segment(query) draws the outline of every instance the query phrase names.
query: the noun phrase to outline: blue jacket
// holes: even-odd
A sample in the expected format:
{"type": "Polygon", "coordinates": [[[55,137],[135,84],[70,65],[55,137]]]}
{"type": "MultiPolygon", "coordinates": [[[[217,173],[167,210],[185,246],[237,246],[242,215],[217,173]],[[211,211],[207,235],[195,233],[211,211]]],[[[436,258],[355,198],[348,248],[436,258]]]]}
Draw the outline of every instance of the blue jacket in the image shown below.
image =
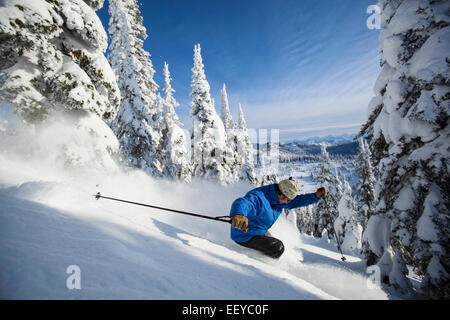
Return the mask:
{"type": "Polygon", "coordinates": [[[256,235],[262,235],[266,233],[269,228],[273,225],[280,215],[283,209],[291,209],[310,205],[318,202],[320,200],[313,193],[296,196],[293,200],[286,204],[281,204],[276,193],[275,184],[271,184],[254,189],[250,191],[243,197],[236,199],[231,206],[230,217],[239,214],[247,217],[249,224],[248,231],[244,232],[239,229],[231,227],[231,237],[234,241],[241,242],[246,242],[256,235]]]}

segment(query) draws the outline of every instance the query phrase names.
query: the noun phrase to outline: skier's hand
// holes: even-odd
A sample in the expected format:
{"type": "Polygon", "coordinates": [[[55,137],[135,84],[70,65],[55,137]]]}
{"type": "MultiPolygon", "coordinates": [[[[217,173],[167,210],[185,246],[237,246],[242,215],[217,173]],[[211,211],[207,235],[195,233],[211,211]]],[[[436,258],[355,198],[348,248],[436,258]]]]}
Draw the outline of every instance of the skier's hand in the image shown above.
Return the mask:
{"type": "Polygon", "coordinates": [[[324,187],[320,187],[322,188],[317,189],[316,194],[315,192],[316,197],[320,199],[323,198],[324,198],[324,199],[328,197],[328,193],[326,189],[324,187]]]}
{"type": "Polygon", "coordinates": [[[237,228],[243,231],[243,232],[247,232],[248,230],[248,220],[245,216],[239,215],[234,215],[232,221],[232,227],[237,228]]]}

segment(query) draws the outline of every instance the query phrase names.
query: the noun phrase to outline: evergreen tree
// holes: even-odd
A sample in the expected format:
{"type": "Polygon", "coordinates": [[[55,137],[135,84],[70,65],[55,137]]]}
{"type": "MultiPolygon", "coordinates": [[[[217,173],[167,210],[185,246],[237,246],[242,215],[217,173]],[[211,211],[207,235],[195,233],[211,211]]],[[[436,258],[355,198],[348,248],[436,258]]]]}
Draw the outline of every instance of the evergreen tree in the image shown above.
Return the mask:
{"type": "Polygon", "coordinates": [[[223,184],[234,182],[230,166],[227,162],[227,148],[226,144],[227,138],[225,129],[222,121],[215,111],[214,103],[210,95],[210,87],[205,75],[204,67],[202,59],[200,45],[196,45],[194,49],[194,65],[192,69],[193,74],[191,84],[192,90],[190,94],[192,98],[191,105],[191,115],[193,122],[191,133],[191,156],[193,167],[193,175],[223,184]]]}
{"type": "Polygon", "coordinates": [[[448,125],[449,101],[449,62],[448,57],[450,38],[449,13],[450,5],[449,1],[401,1],[381,0],[378,4],[381,9],[381,21],[384,26],[380,33],[381,64],[382,70],[375,84],[375,96],[369,104],[369,118],[360,133],[370,137],[377,180],[376,189],[376,214],[369,217],[368,228],[372,230],[367,236],[371,250],[378,255],[378,265],[390,284],[406,293],[411,291],[411,283],[406,277],[407,272],[406,264],[412,265],[417,273],[423,276],[422,292],[432,298],[450,298],[449,213],[449,176],[448,167],[450,132],[448,125]],[[385,235],[381,240],[379,235],[385,235]]]}
{"type": "Polygon", "coordinates": [[[112,124],[112,128],[120,142],[120,149],[126,164],[143,170],[151,175],[162,176],[163,167],[158,156],[161,138],[161,130],[158,126],[158,109],[156,92],[158,87],[153,78],[155,72],[148,53],[143,48],[143,43],[147,36],[146,29],[143,25],[143,21],[136,0],[110,0],[109,5],[110,20],[109,25],[109,33],[111,37],[110,50],[108,58],[117,77],[122,98],[117,117],[112,124]]]}
{"type": "Polygon", "coordinates": [[[2,43],[0,50],[2,57],[0,64],[0,98],[13,104],[18,114],[29,123],[38,123],[43,120],[53,111],[85,110],[90,113],[94,113],[109,121],[115,114],[120,97],[115,80],[103,54],[107,46],[107,37],[100,21],[92,8],[82,1],[67,1],[49,2],[37,0],[33,4],[20,1],[9,1],[7,6],[1,8],[0,25],[2,32],[2,43]],[[41,6],[48,10],[37,10],[41,6]]]}
{"type": "MultiPolygon", "coordinates": [[[[358,207],[357,209],[361,224],[363,228],[363,233],[367,228],[368,219],[375,213],[375,184],[376,182],[373,168],[371,162],[371,153],[366,141],[361,136],[359,144],[359,151],[356,164],[356,170],[358,173],[357,197],[358,207]]],[[[367,237],[363,237],[362,242],[362,252],[366,259],[368,265],[374,264],[375,254],[370,249],[367,237]]]]}
{"type": "Polygon", "coordinates": [[[312,206],[306,206],[308,207],[303,207],[295,209],[294,209],[297,215],[297,226],[300,232],[311,236],[314,232],[315,226],[314,217],[313,213],[312,206]]]}
{"type": "Polygon", "coordinates": [[[321,237],[324,229],[326,229],[328,236],[330,240],[334,238],[334,221],[338,216],[338,205],[342,195],[342,186],[335,167],[332,163],[327,151],[325,145],[321,145],[321,155],[318,172],[314,179],[317,187],[325,187],[328,191],[329,197],[324,201],[320,201],[314,209],[315,226],[314,237],[321,237]]]}
{"type": "Polygon", "coordinates": [[[102,6],[103,1],[93,1],[69,0],[51,1],[37,0],[35,1],[9,1],[0,8],[0,28],[1,32],[0,61],[0,98],[14,105],[16,113],[27,123],[35,125],[37,132],[44,130],[51,124],[57,121],[66,121],[65,124],[75,130],[88,132],[96,143],[92,143],[82,151],[76,148],[67,153],[67,140],[61,147],[61,157],[66,164],[98,163],[103,156],[113,155],[116,145],[114,141],[99,137],[105,132],[99,133],[98,129],[105,123],[101,121],[110,121],[114,116],[119,105],[120,95],[114,75],[104,55],[107,45],[107,34],[94,10],[102,6]]]}
{"type": "Polygon", "coordinates": [[[221,118],[223,122],[226,131],[227,137],[227,147],[228,145],[227,154],[227,161],[230,165],[233,177],[233,181],[239,180],[239,175],[241,171],[242,163],[238,157],[238,136],[236,128],[236,125],[233,120],[230,112],[228,98],[225,85],[224,83],[221,92],[221,118]]]}
{"type": "Polygon", "coordinates": [[[241,104],[239,104],[239,109],[238,130],[234,132],[236,136],[236,150],[237,166],[237,170],[239,170],[239,180],[243,181],[247,181],[254,185],[258,185],[258,180],[255,172],[254,165],[254,149],[250,139],[245,119],[244,114],[242,110],[241,104]]]}
{"type": "Polygon", "coordinates": [[[162,139],[161,148],[164,153],[163,157],[164,161],[163,165],[164,169],[164,176],[172,178],[177,178],[185,182],[190,182],[192,172],[187,145],[186,136],[180,126],[181,124],[175,111],[175,107],[179,105],[173,96],[174,90],[171,85],[171,80],[168,63],[164,63],[164,72],[165,85],[163,90],[165,95],[164,100],[161,100],[162,108],[162,139]]]}
{"type": "Polygon", "coordinates": [[[357,189],[358,211],[361,218],[361,222],[364,229],[367,227],[367,222],[372,214],[374,214],[375,208],[375,184],[376,182],[373,169],[371,162],[371,153],[368,146],[366,141],[361,137],[359,144],[359,152],[357,158],[356,166],[356,170],[358,173],[358,185],[357,189]]]}
{"type": "Polygon", "coordinates": [[[348,182],[345,180],[344,185],[343,195],[339,201],[338,208],[339,215],[334,222],[334,229],[340,246],[344,252],[355,253],[359,253],[361,249],[361,242],[362,226],[358,224],[356,218],[357,214],[351,188],[348,182]]]}

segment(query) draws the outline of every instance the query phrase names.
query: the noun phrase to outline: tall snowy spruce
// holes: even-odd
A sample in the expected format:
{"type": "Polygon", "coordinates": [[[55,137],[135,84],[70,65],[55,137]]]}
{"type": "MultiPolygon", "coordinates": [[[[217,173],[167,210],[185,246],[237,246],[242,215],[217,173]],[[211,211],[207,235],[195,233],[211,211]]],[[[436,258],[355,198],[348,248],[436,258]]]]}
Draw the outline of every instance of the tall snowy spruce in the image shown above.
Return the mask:
{"type": "MultiPolygon", "coordinates": [[[[376,183],[373,166],[371,160],[371,153],[366,140],[361,137],[359,143],[359,151],[356,163],[356,170],[358,174],[358,182],[356,194],[358,215],[364,232],[366,230],[368,221],[375,212],[375,183],[376,183]]],[[[376,256],[371,250],[367,238],[363,236],[362,243],[362,252],[366,259],[368,265],[372,265],[376,256]]]]}
{"type": "Polygon", "coordinates": [[[359,254],[361,250],[361,242],[362,226],[357,221],[357,215],[355,202],[352,195],[352,190],[348,182],[344,180],[343,194],[338,204],[338,209],[339,215],[334,222],[334,228],[342,251],[350,253],[359,254]]]}
{"type": "Polygon", "coordinates": [[[143,49],[143,43],[147,36],[146,29],[143,25],[143,21],[136,0],[109,0],[109,7],[110,18],[109,23],[109,33],[111,38],[108,59],[116,75],[122,98],[118,113],[111,126],[119,140],[121,153],[127,165],[141,169],[154,176],[162,176],[163,168],[158,155],[161,138],[161,130],[158,126],[156,121],[159,117],[156,93],[158,86],[153,79],[155,72],[150,58],[150,54],[143,49]]]}
{"type": "Polygon", "coordinates": [[[164,176],[174,179],[175,178],[185,182],[190,182],[191,180],[192,171],[186,138],[184,131],[180,127],[181,124],[174,108],[179,105],[172,94],[176,91],[172,87],[170,73],[168,64],[164,62],[164,70],[163,72],[165,81],[164,92],[164,98],[161,102],[162,106],[162,134],[161,149],[163,150],[164,154],[163,160],[164,176]]]}
{"type": "Polygon", "coordinates": [[[239,170],[239,180],[243,181],[247,181],[254,185],[258,185],[258,179],[255,172],[254,163],[254,158],[255,152],[252,144],[250,138],[245,119],[241,104],[239,104],[239,113],[238,126],[236,134],[236,143],[237,145],[236,150],[237,166],[237,170],[239,170]]]}
{"type": "Polygon", "coordinates": [[[306,206],[308,207],[303,207],[295,209],[294,210],[295,214],[296,212],[297,219],[296,223],[298,228],[300,232],[309,235],[313,235],[315,226],[314,215],[312,208],[312,206],[306,206]]]}
{"type": "Polygon", "coordinates": [[[321,147],[321,156],[318,171],[314,178],[317,187],[325,187],[328,191],[329,195],[327,199],[319,202],[313,210],[314,214],[315,224],[314,237],[322,237],[322,232],[326,229],[328,238],[335,240],[334,222],[339,215],[338,206],[341,198],[343,194],[342,189],[342,184],[338,177],[336,169],[332,162],[324,144],[321,147]]]}
{"type": "Polygon", "coordinates": [[[120,94],[112,71],[104,55],[107,47],[107,35],[95,11],[103,5],[103,1],[60,0],[54,1],[34,0],[36,1],[9,1],[0,10],[0,31],[1,37],[0,56],[0,98],[14,105],[16,113],[27,123],[35,125],[38,133],[56,123],[66,128],[63,134],[48,142],[53,145],[59,144],[61,155],[54,155],[67,165],[100,164],[108,159],[117,147],[117,142],[104,121],[110,121],[114,116],[120,103],[120,94]],[[79,146],[69,147],[80,142],[71,139],[78,135],[90,136],[89,142],[82,151],[79,146]]]}
{"type": "Polygon", "coordinates": [[[210,95],[210,87],[205,75],[204,67],[202,59],[200,45],[195,45],[194,52],[194,65],[192,69],[192,74],[191,86],[192,90],[190,94],[192,98],[191,105],[192,128],[191,131],[191,160],[193,167],[193,176],[202,178],[222,184],[233,183],[233,177],[230,166],[226,161],[227,139],[226,132],[222,121],[215,111],[214,103],[210,95]]]}
{"type": "Polygon", "coordinates": [[[242,163],[238,157],[238,138],[236,125],[233,120],[230,112],[229,105],[228,97],[225,84],[224,83],[221,92],[221,118],[223,122],[226,131],[227,137],[227,144],[228,148],[227,153],[227,163],[229,163],[233,178],[233,182],[234,181],[238,180],[241,169],[242,163]]]}
{"type": "Polygon", "coordinates": [[[363,228],[366,228],[368,220],[375,210],[375,184],[376,182],[373,167],[371,161],[371,153],[367,142],[361,136],[359,143],[359,151],[356,163],[356,170],[358,174],[357,199],[358,201],[358,210],[363,228]]]}
{"type": "Polygon", "coordinates": [[[370,138],[377,178],[376,191],[377,204],[375,214],[369,219],[367,232],[370,248],[378,257],[378,264],[384,281],[406,293],[411,292],[411,283],[406,277],[408,270],[406,265],[411,265],[418,274],[423,276],[420,292],[430,298],[449,298],[450,294],[449,211],[449,153],[450,132],[448,124],[450,90],[449,86],[450,18],[450,1],[401,1],[381,0],[378,4],[381,9],[381,21],[384,26],[379,35],[382,70],[375,84],[375,96],[369,104],[369,117],[361,132],[370,138]]]}

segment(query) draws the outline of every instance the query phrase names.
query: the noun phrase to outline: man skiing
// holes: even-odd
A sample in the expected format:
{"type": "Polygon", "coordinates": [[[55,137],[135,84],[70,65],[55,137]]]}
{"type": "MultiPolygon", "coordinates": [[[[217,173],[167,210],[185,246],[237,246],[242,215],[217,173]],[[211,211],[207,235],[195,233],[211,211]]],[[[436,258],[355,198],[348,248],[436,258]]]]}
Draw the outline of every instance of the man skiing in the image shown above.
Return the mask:
{"type": "Polygon", "coordinates": [[[280,240],[266,234],[268,229],[275,223],[283,209],[292,209],[317,203],[321,198],[325,198],[329,195],[324,187],[320,188],[314,193],[297,195],[299,188],[296,182],[291,178],[282,181],[277,184],[268,185],[257,188],[250,191],[243,197],[236,199],[231,206],[230,215],[232,219],[231,234],[231,238],[240,245],[257,250],[273,258],[278,258],[284,253],[284,245],[280,240]]]}

